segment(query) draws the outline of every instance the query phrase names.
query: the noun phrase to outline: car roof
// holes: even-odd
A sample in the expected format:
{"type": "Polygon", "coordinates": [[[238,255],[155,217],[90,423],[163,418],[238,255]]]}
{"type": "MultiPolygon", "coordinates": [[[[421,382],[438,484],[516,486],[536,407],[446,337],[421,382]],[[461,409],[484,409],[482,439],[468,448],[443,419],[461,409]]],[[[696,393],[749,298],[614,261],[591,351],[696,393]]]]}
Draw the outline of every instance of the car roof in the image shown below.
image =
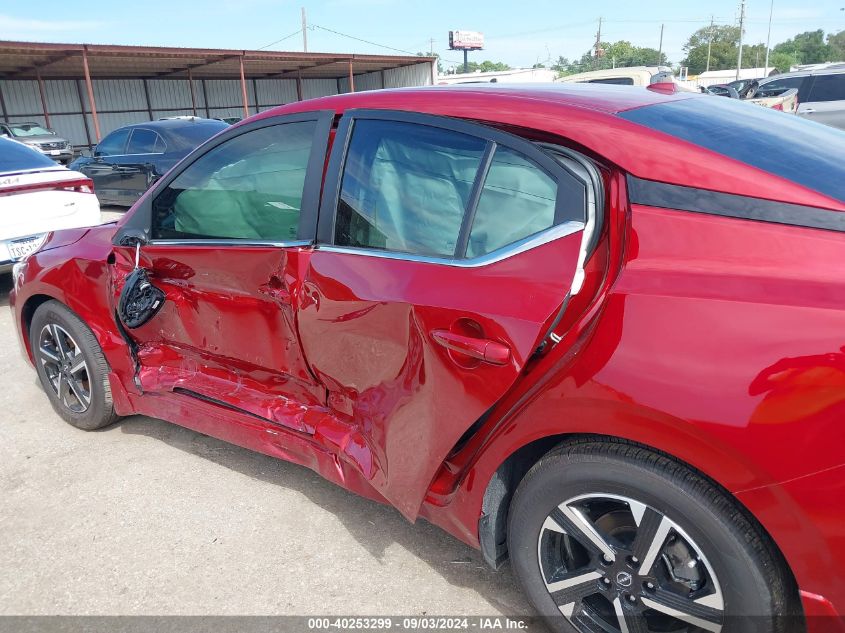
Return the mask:
{"type": "MultiPolygon", "coordinates": [[[[353,108],[378,108],[399,101],[406,103],[412,109],[415,102],[437,100],[444,104],[455,103],[456,116],[466,116],[456,112],[460,110],[461,95],[479,95],[503,101],[525,100],[537,105],[541,104],[570,106],[589,109],[609,114],[614,114],[633,108],[687,98],[699,98],[696,93],[689,92],[669,94],[638,87],[582,83],[490,83],[462,84],[391,89],[340,94],[297,103],[307,105],[308,111],[326,107],[341,111],[353,108]]],[[[266,111],[262,115],[283,114],[297,104],[291,104],[266,111]]]]}
{"type": "Polygon", "coordinates": [[[761,84],[770,82],[774,80],[793,77],[802,77],[835,74],[845,74],[845,62],[842,65],[830,66],[823,68],[813,68],[789,72],[771,76],[761,80],[761,84]]]}
{"type": "Polygon", "coordinates": [[[149,128],[155,130],[174,130],[192,126],[213,124],[217,128],[222,121],[212,119],[207,119],[198,117],[187,119],[167,119],[130,124],[121,128],[149,128]]]}

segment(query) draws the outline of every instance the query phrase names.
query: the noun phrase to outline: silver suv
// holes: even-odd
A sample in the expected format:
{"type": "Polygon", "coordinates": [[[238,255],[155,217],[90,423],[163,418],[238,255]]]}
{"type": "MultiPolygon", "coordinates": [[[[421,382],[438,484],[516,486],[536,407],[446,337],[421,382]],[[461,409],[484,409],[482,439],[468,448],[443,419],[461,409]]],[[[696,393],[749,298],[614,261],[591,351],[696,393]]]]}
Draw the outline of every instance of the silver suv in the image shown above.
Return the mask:
{"type": "Polygon", "coordinates": [[[4,123],[0,122],[0,137],[7,137],[26,144],[55,160],[65,165],[73,161],[74,153],[71,143],[51,129],[46,128],[35,122],[18,122],[4,123]]]}
{"type": "Polygon", "coordinates": [[[841,63],[817,65],[793,72],[781,74],[761,81],[754,98],[776,96],[792,88],[798,89],[799,106],[796,114],[818,122],[845,130],[845,62],[841,63]]]}

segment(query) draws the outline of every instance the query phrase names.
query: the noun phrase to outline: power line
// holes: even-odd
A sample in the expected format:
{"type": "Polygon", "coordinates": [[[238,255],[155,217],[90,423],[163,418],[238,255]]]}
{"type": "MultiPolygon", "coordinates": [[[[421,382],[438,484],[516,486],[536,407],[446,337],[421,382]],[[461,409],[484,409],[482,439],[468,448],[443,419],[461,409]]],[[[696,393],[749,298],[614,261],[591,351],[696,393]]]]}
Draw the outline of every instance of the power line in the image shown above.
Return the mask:
{"type": "Polygon", "coordinates": [[[360,38],[312,23],[312,28],[316,28],[344,37],[374,46],[414,56],[416,53],[407,50],[395,48],[360,38]]]}
{"type": "Polygon", "coordinates": [[[303,29],[298,29],[298,30],[276,41],[261,47],[255,50],[262,50],[268,48],[288,39],[300,33],[303,29]]]}

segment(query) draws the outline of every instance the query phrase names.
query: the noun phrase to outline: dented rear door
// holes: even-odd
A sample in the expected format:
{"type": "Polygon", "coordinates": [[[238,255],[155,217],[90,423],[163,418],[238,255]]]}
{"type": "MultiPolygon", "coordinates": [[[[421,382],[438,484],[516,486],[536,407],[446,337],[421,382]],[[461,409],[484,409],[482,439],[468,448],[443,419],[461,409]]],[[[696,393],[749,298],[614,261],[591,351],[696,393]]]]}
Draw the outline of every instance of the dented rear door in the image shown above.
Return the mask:
{"type": "Polygon", "coordinates": [[[440,464],[462,435],[511,388],[563,305],[566,294],[577,288],[586,223],[587,184],[533,144],[499,131],[446,118],[385,111],[347,112],[338,128],[327,173],[319,221],[318,242],[306,272],[298,321],[301,340],[312,370],[329,390],[328,404],[351,431],[339,442],[358,463],[369,465],[364,477],[406,516],[413,519],[440,464]]]}

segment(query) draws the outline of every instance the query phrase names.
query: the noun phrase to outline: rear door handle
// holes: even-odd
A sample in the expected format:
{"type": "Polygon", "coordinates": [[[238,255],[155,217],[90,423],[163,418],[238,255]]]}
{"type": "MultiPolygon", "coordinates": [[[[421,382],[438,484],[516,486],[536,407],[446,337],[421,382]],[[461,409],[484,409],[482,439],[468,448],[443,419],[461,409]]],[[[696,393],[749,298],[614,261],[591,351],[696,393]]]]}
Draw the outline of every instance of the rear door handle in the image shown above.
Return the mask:
{"type": "Polygon", "coordinates": [[[482,338],[475,338],[454,333],[447,330],[435,330],[430,333],[435,342],[446,348],[493,365],[506,365],[510,360],[511,353],[509,348],[500,342],[482,338]]]}

